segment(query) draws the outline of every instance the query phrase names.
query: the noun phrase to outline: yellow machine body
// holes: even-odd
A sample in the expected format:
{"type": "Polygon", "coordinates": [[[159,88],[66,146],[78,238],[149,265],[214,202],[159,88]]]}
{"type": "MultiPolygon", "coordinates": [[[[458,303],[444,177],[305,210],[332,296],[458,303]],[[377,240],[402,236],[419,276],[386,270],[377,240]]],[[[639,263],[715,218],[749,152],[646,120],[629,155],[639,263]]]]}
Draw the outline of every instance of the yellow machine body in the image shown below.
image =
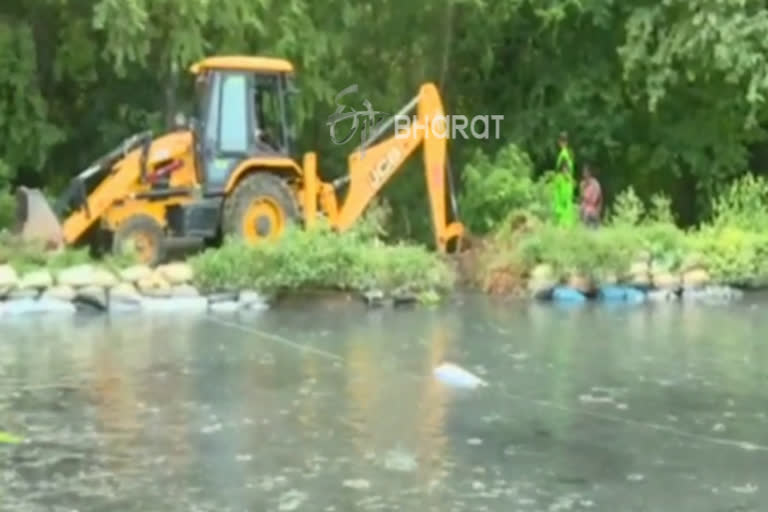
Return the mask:
{"type": "Polygon", "coordinates": [[[150,133],[136,134],[74,178],[53,212],[34,211],[50,207],[32,199],[34,190],[21,189],[19,228],[23,236],[71,246],[86,241],[92,233],[107,234],[115,250],[130,241],[148,264],[160,262],[167,242],[174,239],[215,240],[223,235],[238,236],[252,242],[277,239],[290,222],[311,228],[319,214],[324,216],[333,228],[341,231],[353,226],[387,182],[403,168],[403,164],[419,148],[423,149],[424,167],[437,249],[445,252],[451,241],[460,241],[464,232],[463,224],[449,218],[449,204],[452,194],[447,163],[447,139],[432,132],[434,121],[445,114],[436,86],[426,83],[401,114],[416,110],[419,122],[380,141],[372,140],[348,156],[348,175],[329,184],[319,177],[316,153],[306,153],[298,163],[293,156],[288,105],[290,101],[293,67],[288,61],[263,57],[227,56],[207,58],[190,68],[197,77],[200,125],[188,126],[155,138],[150,133]],[[41,227],[41,219],[55,219],[60,225],[41,227]],[[339,201],[338,189],[348,187],[344,201],[339,201]]]}

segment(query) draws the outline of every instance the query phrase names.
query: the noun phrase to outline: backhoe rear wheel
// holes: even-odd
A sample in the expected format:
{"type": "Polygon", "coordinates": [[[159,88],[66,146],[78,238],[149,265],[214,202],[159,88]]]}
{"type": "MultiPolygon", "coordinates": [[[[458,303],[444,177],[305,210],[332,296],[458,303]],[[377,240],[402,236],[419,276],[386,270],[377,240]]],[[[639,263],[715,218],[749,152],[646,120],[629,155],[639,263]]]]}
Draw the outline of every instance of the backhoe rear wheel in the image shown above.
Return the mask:
{"type": "Polygon", "coordinates": [[[241,181],[226,202],[224,215],[225,233],[250,243],[257,243],[263,241],[273,241],[280,237],[288,226],[300,219],[299,209],[294,194],[286,182],[278,176],[265,172],[261,172],[246,177],[241,181]]]}
{"type": "Polygon", "coordinates": [[[120,224],[114,234],[113,241],[113,250],[115,254],[135,253],[143,264],[150,266],[160,263],[164,257],[164,235],[162,227],[154,218],[148,215],[139,214],[130,217],[120,224]]]}

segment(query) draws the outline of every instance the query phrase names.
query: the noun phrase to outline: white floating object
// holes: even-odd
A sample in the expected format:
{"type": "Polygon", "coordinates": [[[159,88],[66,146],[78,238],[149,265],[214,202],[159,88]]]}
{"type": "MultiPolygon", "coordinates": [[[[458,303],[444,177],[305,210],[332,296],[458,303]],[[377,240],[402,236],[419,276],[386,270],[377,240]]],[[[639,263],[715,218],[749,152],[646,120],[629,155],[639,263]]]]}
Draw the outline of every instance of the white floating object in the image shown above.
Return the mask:
{"type": "Polygon", "coordinates": [[[450,387],[466,389],[475,389],[479,387],[485,387],[489,384],[479,377],[456,365],[451,363],[444,363],[434,369],[434,374],[437,379],[450,387]]]}

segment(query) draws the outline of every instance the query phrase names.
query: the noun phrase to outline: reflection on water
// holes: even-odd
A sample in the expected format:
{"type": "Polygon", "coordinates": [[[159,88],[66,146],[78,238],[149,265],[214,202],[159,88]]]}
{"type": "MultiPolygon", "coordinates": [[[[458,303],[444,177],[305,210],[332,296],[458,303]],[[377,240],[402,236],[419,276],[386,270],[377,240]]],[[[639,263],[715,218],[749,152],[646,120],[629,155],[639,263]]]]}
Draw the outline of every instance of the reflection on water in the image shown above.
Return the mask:
{"type": "Polygon", "coordinates": [[[168,316],[3,320],[0,330],[0,428],[26,436],[26,445],[0,447],[0,509],[13,511],[74,510],[168,511],[281,510],[341,511],[346,510],[607,510],[758,510],[768,487],[768,439],[765,380],[767,319],[749,304],[720,308],[684,304],[607,309],[587,306],[562,310],[542,305],[492,303],[482,298],[466,297],[461,303],[434,310],[367,311],[355,305],[320,304],[219,321],[213,318],[168,316]],[[445,360],[460,363],[492,383],[491,388],[474,394],[448,390],[432,378],[431,370],[445,360]]]}

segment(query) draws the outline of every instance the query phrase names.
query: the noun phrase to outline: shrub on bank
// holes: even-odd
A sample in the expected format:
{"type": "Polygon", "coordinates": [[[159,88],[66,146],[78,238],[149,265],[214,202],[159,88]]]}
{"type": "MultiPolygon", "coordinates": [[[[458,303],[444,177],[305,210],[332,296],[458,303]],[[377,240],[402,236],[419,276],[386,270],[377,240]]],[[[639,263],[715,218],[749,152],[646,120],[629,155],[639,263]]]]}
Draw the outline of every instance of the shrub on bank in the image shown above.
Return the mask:
{"type": "Polygon", "coordinates": [[[486,234],[497,230],[504,225],[511,211],[523,209],[538,217],[545,217],[548,213],[547,180],[534,180],[533,164],[529,156],[516,145],[512,144],[501,149],[493,160],[479,150],[474,154],[469,164],[462,171],[463,191],[460,198],[462,219],[474,234],[486,234]]]}
{"type": "Polygon", "coordinates": [[[739,285],[752,286],[764,285],[768,280],[768,179],[747,174],[726,187],[712,202],[712,218],[688,236],[688,248],[716,280],[739,285]]]}
{"type": "Polygon", "coordinates": [[[455,280],[451,267],[436,254],[420,246],[404,245],[385,245],[374,236],[367,225],[342,233],[336,233],[323,224],[312,230],[290,229],[277,242],[254,245],[228,240],[220,247],[202,252],[190,260],[199,286],[206,290],[255,289],[267,292],[278,292],[304,290],[365,290],[376,289],[384,291],[407,290],[411,292],[440,291],[450,288],[455,280]]]}
{"type": "MultiPolygon", "coordinates": [[[[591,230],[579,225],[566,228],[553,225],[546,214],[537,214],[546,202],[533,193],[530,205],[518,200],[522,195],[515,192],[515,200],[510,200],[508,210],[513,212],[505,218],[497,216],[492,233],[484,238],[478,255],[473,258],[478,267],[474,281],[488,290],[510,291],[509,287],[520,287],[539,264],[546,264],[556,280],[565,281],[574,276],[584,277],[593,282],[625,278],[630,281],[640,268],[651,279],[655,276],[675,277],[692,270],[703,272],[713,281],[733,285],[768,285],[768,183],[765,179],[747,174],[722,191],[712,202],[712,218],[695,229],[683,230],[676,225],[669,199],[659,193],[646,204],[629,188],[617,197],[599,229],[591,230]]],[[[529,188],[535,191],[541,185],[533,184],[529,188]]],[[[504,209],[497,205],[493,211],[504,209]]]]}

